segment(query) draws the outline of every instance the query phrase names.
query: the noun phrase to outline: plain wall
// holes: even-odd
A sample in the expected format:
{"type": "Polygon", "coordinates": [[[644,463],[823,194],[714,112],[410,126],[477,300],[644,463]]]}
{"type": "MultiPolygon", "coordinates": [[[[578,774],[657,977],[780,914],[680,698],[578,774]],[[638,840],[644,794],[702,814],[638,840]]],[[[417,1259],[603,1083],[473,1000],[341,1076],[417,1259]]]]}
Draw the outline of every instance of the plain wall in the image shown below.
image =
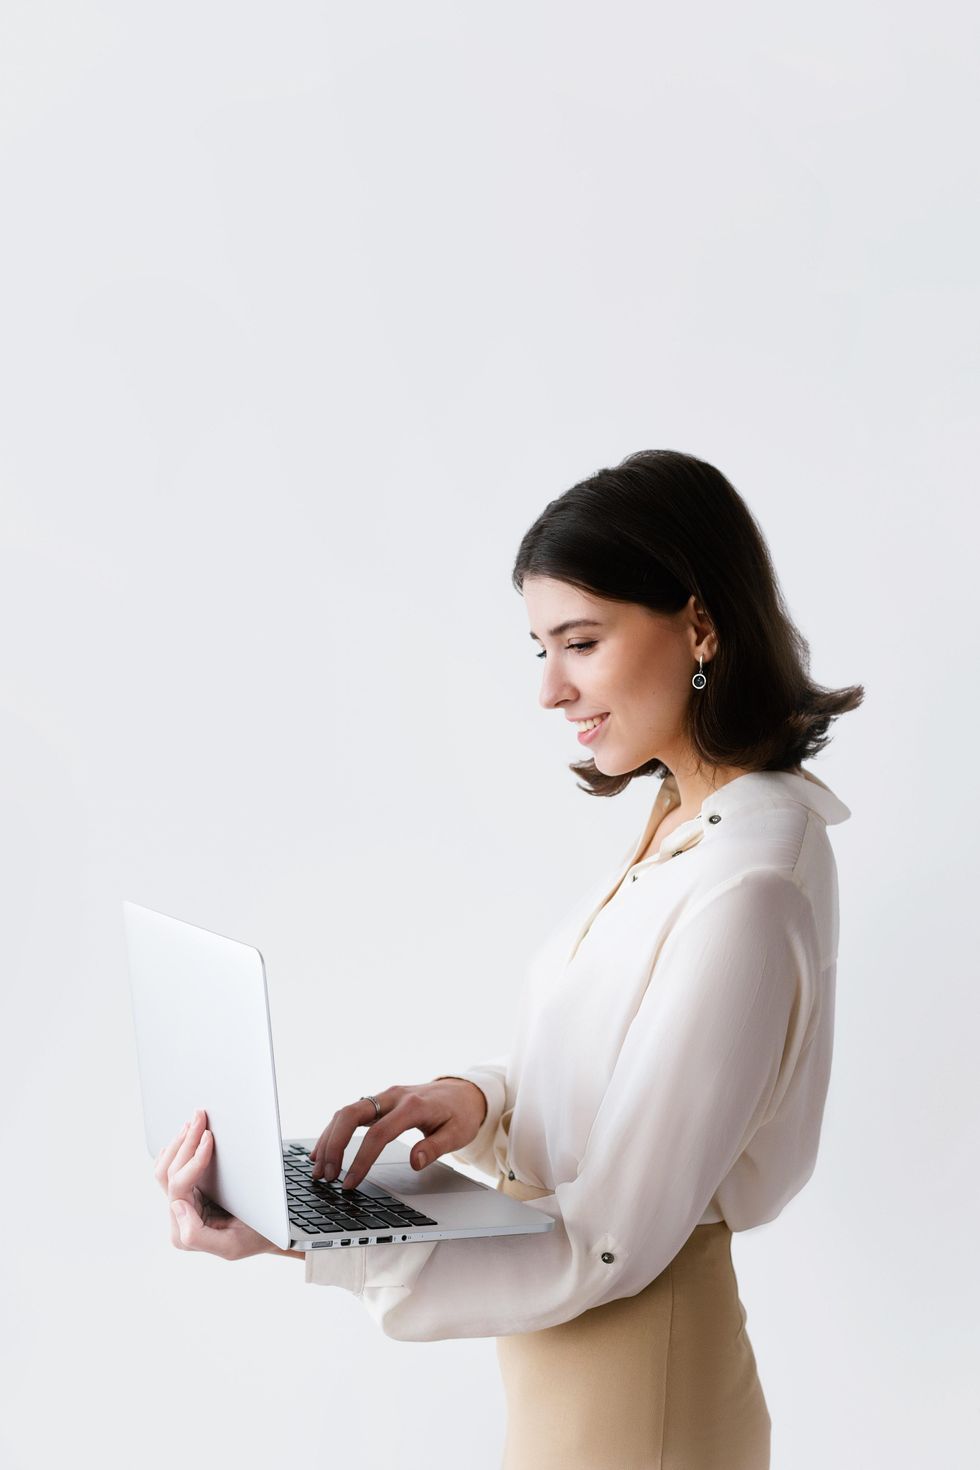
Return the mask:
{"type": "Polygon", "coordinates": [[[962,1467],[975,1455],[977,1142],[974,781],[978,263],[976,14],[961,4],[706,5],[198,4],[6,4],[0,19],[0,252],[3,984],[0,1023],[4,1189],[0,1459],[13,1470],[84,1463],[148,1469],[220,1457],[244,1470],[284,1463],[496,1467],[503,1440],[503,1399],[492,1338],[406,1345],[386,1338],[351,1294],[305,1285],[300,1262],[263,1257],[235,1264],[174,1250],[144,1137],[120,909],[127,897],[260,946],[267,961],[284,1132],[318,1132],[342,1102],[490,1057],[507,1047],[526,960],[558,918],[643,828],[655,783],[638,781],[617,801],[590,800],[567,769],[582,753],[559,712],[542,710],[526,614],[509,576],[520,536],[552,497],[637,448],[680,448],[718,465],[758,516],[820,683],[865,685],[866,699],[811,767],[854,813],[831,832],[842,886],[836,1050],[819,1162],[810,1183],[774,1223],[734,1237],[735,1268],[773,1424],[773,1470],[962,1467]]]}

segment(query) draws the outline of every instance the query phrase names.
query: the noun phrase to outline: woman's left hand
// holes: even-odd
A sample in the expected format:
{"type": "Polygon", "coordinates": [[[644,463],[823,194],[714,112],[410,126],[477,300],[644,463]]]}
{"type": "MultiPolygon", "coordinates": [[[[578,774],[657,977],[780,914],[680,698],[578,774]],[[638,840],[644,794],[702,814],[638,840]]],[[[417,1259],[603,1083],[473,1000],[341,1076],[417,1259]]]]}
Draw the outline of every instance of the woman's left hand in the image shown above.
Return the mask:
{"type": "Polygon", "coordinates": [[[199,1109],[170,1143],[160,1150],[154,1162],[154,1175],[170,1201],[171,1243],[178,1249],[208,1252],[232,1261],[263,1253],[283,1254],[275,1244],[208,1198],[198,1185],[213,1157],[213,1134],[205,1126],[207,1113],[199,1109]]]}

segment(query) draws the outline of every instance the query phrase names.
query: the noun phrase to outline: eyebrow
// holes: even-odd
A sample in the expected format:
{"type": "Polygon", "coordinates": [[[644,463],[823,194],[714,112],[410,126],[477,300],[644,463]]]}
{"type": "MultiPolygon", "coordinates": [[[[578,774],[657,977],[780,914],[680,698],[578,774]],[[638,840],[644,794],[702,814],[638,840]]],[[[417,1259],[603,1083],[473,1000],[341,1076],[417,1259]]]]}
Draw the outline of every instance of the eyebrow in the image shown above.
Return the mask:
{"type": "MultiPolygon", "coordinates": [[[[554,637],[558,637],[569,630],[577,627],[594,626],[603,626],[599,620],[583,619],[575,619],[573,620],[568,620],[551,629],[549,636],[554,637]]],[[[533,631],[528,635],[536,641],[541,641],[533,631]]]]}

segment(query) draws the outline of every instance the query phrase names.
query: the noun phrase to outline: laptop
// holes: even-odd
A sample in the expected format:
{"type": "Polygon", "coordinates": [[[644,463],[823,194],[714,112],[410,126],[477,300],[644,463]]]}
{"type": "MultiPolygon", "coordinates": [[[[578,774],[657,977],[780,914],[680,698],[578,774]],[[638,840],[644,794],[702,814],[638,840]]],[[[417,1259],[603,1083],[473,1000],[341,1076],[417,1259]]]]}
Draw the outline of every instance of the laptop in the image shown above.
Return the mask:
{"type": "Polygon", "coordinates": [[[201,1183],[203,1193],[281,1248],[302,1250],[356,1248],[404,1242],[546,1232],[555,1226],[553,1217],[437,1160],[419,1171],[411,1166],[410,1146],[396,1139],[388,1144],[355,1190],[341,1192],[340,1186],[368,1130],[360,1129],[349,1142],[337,1181],[312,1180],[309,1152],[320,1136],[282,1138],[265,967],[259,949],[126,900],[122,904],[147,1148],[154,1158],[198,1107],[205,1109],[215,1152],[201,1183]]]}

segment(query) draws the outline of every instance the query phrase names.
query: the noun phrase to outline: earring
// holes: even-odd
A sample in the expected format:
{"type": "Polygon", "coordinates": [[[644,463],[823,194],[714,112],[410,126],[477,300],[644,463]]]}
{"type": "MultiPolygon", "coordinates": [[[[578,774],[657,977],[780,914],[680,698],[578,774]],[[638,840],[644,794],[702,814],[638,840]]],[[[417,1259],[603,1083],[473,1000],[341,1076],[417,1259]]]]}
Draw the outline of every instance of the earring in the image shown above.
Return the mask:
{"type": "Polygon", "coordinates": [[[691,682],[694,687],[699,690],[704,688],[706,684],[706,677],[703,671],[703,656],[699,656],[699,671],[693,677],[691,682]]]}

